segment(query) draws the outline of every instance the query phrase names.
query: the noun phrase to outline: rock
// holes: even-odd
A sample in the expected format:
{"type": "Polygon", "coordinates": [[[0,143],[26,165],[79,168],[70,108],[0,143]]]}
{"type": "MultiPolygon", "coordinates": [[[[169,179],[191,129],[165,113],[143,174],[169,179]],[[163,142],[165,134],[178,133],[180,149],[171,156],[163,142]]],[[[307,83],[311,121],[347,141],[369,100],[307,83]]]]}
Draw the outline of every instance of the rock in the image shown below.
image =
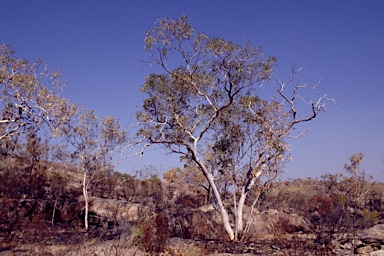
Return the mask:
{"type": "MultiPolygon", "coordinates": [[[[310,221],[303,217],[295,213],[287,213],[281,212],[273,209],[267,210],[269,211],[258,212],[254,214],[252,225],[250,229],[250,240],[257,240],[260,235],[279,234],[292,233],[303,232],[308,233],[311,229],[311,225],[310,221]]],[[[244,221],[247,222],[246,218],[244,221]]]]}
{"type": "Polygon", "coordinates": [[[338,249],[342,247],[339,241],[335,240],[331,240],[330,245],[331,243],[332,248],[334,248],[338,249]]]}
{"type": "Polygon", "coordinates": [[[378,224],[369,229],[365,230],[361,236],[361,240],[366,243],[371,243],[377,241],[384,241],[384,224],[378,224]]]}
{"type": "Polygon", "coordinates": [[[168,245],[167,247],[171,249],[174,249],[182,251],[186,250],[194,244],[194,241],[189,239],[185,239],[177,237],[173,237],[168,240],[168,245]]]}
{"type": "Polygon", "coordinates": [[[356,253],[361,254],[367,254],[373,252],[373,248],[369,245],[365,245],[367,246],[360,247],[356,249],[356,253]]]}
{"type": "Polygon", "coordinates": [[[90,199],[90,212],[94,212],[96,214],[101,217],[105,217],[109,221],[117,221],[122,220],[131,222],[138,221],[140,217],[141,211],[145,209],[143,209],[142,205],[129,202],[125,200],[109,199],[105,199],[94,197],[90,199]]]}
{"type": "Polygon", "coordinates": [[[349,243],[346,243],[342,245],[340,245],[340,248],[344,249],[348,249],[349,250],[353,249],[353,247],[352,243],[348,242],[349,243]]]}
{"type": "Polygon", "coordinates": [[[368,254],[371,256],[383,256],[384,254],[384,250],[379,250],[377,251],[375,251],[368,254]]]}
{"type": "Polygon", "coordinates": [[[130,207],[121,213],[121,217],[126,220],[131,221],[137,221],[139,220],[140,212],[141,205],[139,204],[131,204],[130,207]]]}
{"type": "Polygon", "coordinates": [[[200,207],[199,210],[203,212],[207,212],[212,211],[214,210],[214,206],[213,208],[212,204],[208,204],[210,205],[205,205],[200,207]]]}

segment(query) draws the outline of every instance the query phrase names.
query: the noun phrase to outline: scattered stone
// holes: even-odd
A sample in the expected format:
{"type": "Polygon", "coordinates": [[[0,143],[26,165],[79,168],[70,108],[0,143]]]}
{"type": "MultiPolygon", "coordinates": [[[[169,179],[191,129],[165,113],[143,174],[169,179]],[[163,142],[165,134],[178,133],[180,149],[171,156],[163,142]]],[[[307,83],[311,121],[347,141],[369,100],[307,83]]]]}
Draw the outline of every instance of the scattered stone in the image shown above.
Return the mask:
{"type": "Polygon", "coordinates": [[[348,243],[350,242],[340,245],[340,248],[343,249],[349,249],[347,250],[353,249],[353,247],[352,243],[348,243]]]}

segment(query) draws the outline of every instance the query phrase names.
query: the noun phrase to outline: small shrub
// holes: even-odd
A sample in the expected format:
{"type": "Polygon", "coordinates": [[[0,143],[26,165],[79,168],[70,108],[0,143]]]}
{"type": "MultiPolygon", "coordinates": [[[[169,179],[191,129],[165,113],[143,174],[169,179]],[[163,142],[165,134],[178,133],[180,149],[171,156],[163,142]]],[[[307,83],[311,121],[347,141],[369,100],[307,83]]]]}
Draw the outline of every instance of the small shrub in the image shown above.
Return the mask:
{"type": "Polygon", "coordinates": [[[166,243],[169,237],[168,220],[163,213],[159,213],[147,217],[142,220],[137,227],[131,229],[133,239],[136,244],[137,245],[147,252],[154,253],[159,253],[164,251],[166,243]]]}
{"type": "Polygon", "coordinates": [[[362,209],[364,210],[360,211],[360,214],[363,218],[362,222],[363,228],[368,228],[380,222],[381,216],[379,212],[375,210],[371,211],[367,209],[362,209]]]}

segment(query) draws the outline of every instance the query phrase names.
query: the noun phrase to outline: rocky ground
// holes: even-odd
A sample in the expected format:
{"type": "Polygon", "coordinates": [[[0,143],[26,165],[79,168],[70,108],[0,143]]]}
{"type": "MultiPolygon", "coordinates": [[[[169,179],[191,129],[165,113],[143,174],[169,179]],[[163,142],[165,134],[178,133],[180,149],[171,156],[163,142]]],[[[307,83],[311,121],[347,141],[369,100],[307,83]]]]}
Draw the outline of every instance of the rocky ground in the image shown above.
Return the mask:
{"type": "MultiPolygon", "coordinates": [[[[318,241],[318,234],[311,232],[311,223],[294,213],[277,211],[273,209],[255,213],[253,224],[253,228],[245,242],[226,242],[221,239],[207,239],[207,237],[214,237],[215,233],[210,229],[204,228],[200,231],[196,229],[195,239],[185,239],[174,237],[167,240],[164,252],[156,255],[171,256],[195,256],[204,255],[219,256],[242,255],[384,255],[384,224],[378,224],[370,228],[349,234],[334,234],[331,242],[327,245],[323,245],[318,241]]],[[[90,232],[84,232],[79,226],[53,225],[48,225],[43,228],[38,223],[25,225],[21,228],[15,227],[15,233],[8,234],[18,239],[13,239],[10,244],[4,235],[0,240],[0,255],[32,255],[61,256],[65,255],[72,256],[85,255],[93,256],[126,255],[154,255],[154,253],[144,252],[143,248],[135,241],[131,223],[140,219],[140,215],[145,211],[145,207],[139,204],[134,204],[120,200],[92,198],[91,212],[98,215],[92,216],[95,222],[92,224],[95,229],[90,232]],[[117,221],[117,227],[101,226],[97,224],[101,219],[105,221],[109,219],[125,220],[123,222],[117,221]]],[[[215,209],[207,206],[191,211],[190,220],[190,225],[198,225],[198,219],[206,218],[212,221],[220,218],[215,218],[215,209]]],[[[219,226],[220,223],[210,222],[208,226],[219,226]]]]}
{"type": "MultiPolygon", "coordinates": [[[[183,256],[206,255],[217,256],[246,255],[377,255],[375,256],[384,255],[384,224],[379,224],[369,229],[365,230],[359,234],[359,238],[343,243],[334,240],[333,244],[335,249],[329,250],[314,245],[313,235],[295,234],[297,235],[283,235],[278,237],[266,236],[262,237],[259,241],[251,242],[232,242],[208,241],[196,241],[179,238],[172,238],[168,240],[165,252],[158,254],[166,256],[175,255],[183,256]]],[[[128,236],[127,237],[111,240],[102,241],[97,238],[89,238],[86,240],[71,244],[48,244],[50,243],[41,244],[37,241],[34,243],[22,243],[9,245],[9,247],[3,246],[0,255],[35,255],[54,256],[58,255],[79,256],[94,256],[127,255],[143,256],[154,255],[140,250],[132,241],[132,237],[128,236]]]]}
{"type": "MultiPolygon", "coordinates": [[[[335,182],[332,178],[320,180],[308,179],[277,183],[264,194],[259,206],[251,214],[251,209],[245,204],[244,211],[244,222],[250,221],[250,230],[243,242],[228,242],[219,213],[206,197],[205,191],[201,187],[186,183],[177,184],[154,177],[144,180],[136,180],[128,175],[117,174],[109,179],[103,179],[91,189],[90,206],[90,229],[85,233],[83,222],[84,217],[83,212],[84,201],[77,177],[63,185],[64,179],[51,180],[55,175],[44,177],[44,173],[30,179],[6,179],[0,179],[3,191],[0,200],[0,255],[51,255],[68,256],[87,255],[91,256],[130,255],[195,256],[204,255],[225,256],[236,255],[384,255],[384,200],[382,196],[384,192],[384,185],[375,183],[359,184],[368,187],[359,194],[366,195],[355,200],[346,191],[351,187],[350,180],[335,182]],[[147,242],[162,245],[154,250],[147,242]],[[58,201],[55,217],[52,208],[58,201]],[[55,197],[54,190],[61,195],[55,197]]],[[[225,206],[231,211],[231,204],[225,206]]]]}

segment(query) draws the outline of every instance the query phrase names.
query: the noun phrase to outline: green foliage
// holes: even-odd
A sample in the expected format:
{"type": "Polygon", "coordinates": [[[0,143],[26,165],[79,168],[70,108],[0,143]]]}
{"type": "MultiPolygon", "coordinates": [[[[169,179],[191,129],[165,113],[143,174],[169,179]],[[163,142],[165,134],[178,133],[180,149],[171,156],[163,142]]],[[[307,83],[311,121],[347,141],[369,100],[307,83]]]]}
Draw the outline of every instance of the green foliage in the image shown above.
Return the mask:
{"type": "Polygon", "coordinates": [[[181,176],[182,170],[179,168],[172,168],[163,174],[163,178],[169,182],[174,183],[178,182],[179,176],[180,174],[181,176]]]}
{"type": "Polygon", "coordinates": [[[67,123],[72,117],[76,110],[75,105],[70,103],[69,101],[60,95],[64,85],[60,80],[60,73],[57,71],[50,71],[49,67],[41,68],[41,60],[31,63],[23,59],[16,59],[14,50],[8,45],[4,44],[0,46],[0,96],[1,100],[0,107],[1,116],[0,129],[0,140],[24,132],[26,128],[31,127],[37,128],[44,125],[49,127],[55,136],[58,128],[67,123]]]}
{"type": "Polygon", "coordinates": [[[84,221],[86,231],[88,228],[88,208],[89,210],[88,200],[89,196],[88,191],[90,185],[97,175],[98,176],[108,173],[112,168],[112,162],[113,154],[123,148],[126,141],[126,132],[120,128],[119,122],[114,117],[105,117],[101,120],[96,116],[92,110],[88,110],[78,109],[77,113],[71,121],[61,127],[60,134],[64,140],[71,145],[74,149],[72,156],[72,160],[79,165],[82,175],[82,189],[85,202],[85,214],[84,221]]]}
{"type": "Polygon", "coordinates": [[[242,46],[216,38],[212,38],[203,34],[195,34],[185,15],[179,20],[160,19],[152,31],[146,31],[146,50],[157,52],[156,49],[162,53],[161,59],[165,70],[170,72],[166,74],[151,74],[147,76],[141,91],[147,93],[149,97],[144,100],[143,111],[138,111],[137,116],[140,121],[147,122],[151,120],[157,120],[153,125],[154,130],[145,124],[140,134],[148,137],[152,140],[160,140],[167,141],[177,144],[183,144],[183,141],[191,139],[191,134],[204,134],[207,129],[215,124],[211,122],[227,114],[224,109],[231,105],[235,98],[240,98],[244,91],[251,92],[255,83],[268,78],[268,73],[265,69],[271,69],[274,64],[273,57],[262,62],[262,54],[258,48],[247,44],[242,46]],[[166,61],[168,54],[174,52],[181,53],[187,66],[179,66],[172,70],[168,68],[166,61]]]}
{"type": "Polygon", "coordinates": [[[344,164],[344,168],[352,177],[357,178],[362,175],[363,175],[363,173],[359,168],[362,161],[365,155],[361,152],[354,154],[349,158],[349,163],[344,164]]]}
{"type": "Polygon", "coordinates": [[[373,226],[379,223],[381,219],[381,214],[376,210],[362,209],[359,213],[363,218],[363,227],[367,227],[368,228],[373,226]]]}
{"type": "MultiPolygon", "coordinates": [[[[208,196],[211,188],[222,214],[223,222],[231,239],[235,238],[224,203],[229,198],[233,202],[229,189],[241,191],[239,203],[243,204],[248,193],[255,184],[266,184],[275,179],[286,161],[290,159],[288,140],[292,129],[296,124],[312,120],[320,111],[324,110],[323,97],[312,102],[304,100],[297,92],[311,87],[294,85],[290,93],[286,93],[289,84],[294,81],[296,73],[294,69],[288,82],[283,83],[272,75],[277,59],[264,55],[259,47],[247,42],[241,45],[224,39],[195,32],[185,15],[178,19],[158,19],[152,30],[146,31],[145,46],[150,53],[149,63],[157,65],[162,69],[163,73],[152,73],[147,76],[141,90],[146,95],[141,108],[136,115],[141,127],[137,135],[148,145],[161,144],[170,152],[179,154],[186,163],[196,166],[206,180],[208,196]],[[262,99],[260,95],[271,95],[269,91],[261,93],[261,89],[273,90],[271,86],[262,86],[273,78],[279,84],[273,96],[262,99]],[[310,114],[298,118],[297,112],[304,112],[306,106],[310,114]],[[264,183],[256,181],[264,178],[264,183]]],[[[242,229],[242,204],[238,214],[240,221],[234,225],[236,229],[242,229]]]]}

